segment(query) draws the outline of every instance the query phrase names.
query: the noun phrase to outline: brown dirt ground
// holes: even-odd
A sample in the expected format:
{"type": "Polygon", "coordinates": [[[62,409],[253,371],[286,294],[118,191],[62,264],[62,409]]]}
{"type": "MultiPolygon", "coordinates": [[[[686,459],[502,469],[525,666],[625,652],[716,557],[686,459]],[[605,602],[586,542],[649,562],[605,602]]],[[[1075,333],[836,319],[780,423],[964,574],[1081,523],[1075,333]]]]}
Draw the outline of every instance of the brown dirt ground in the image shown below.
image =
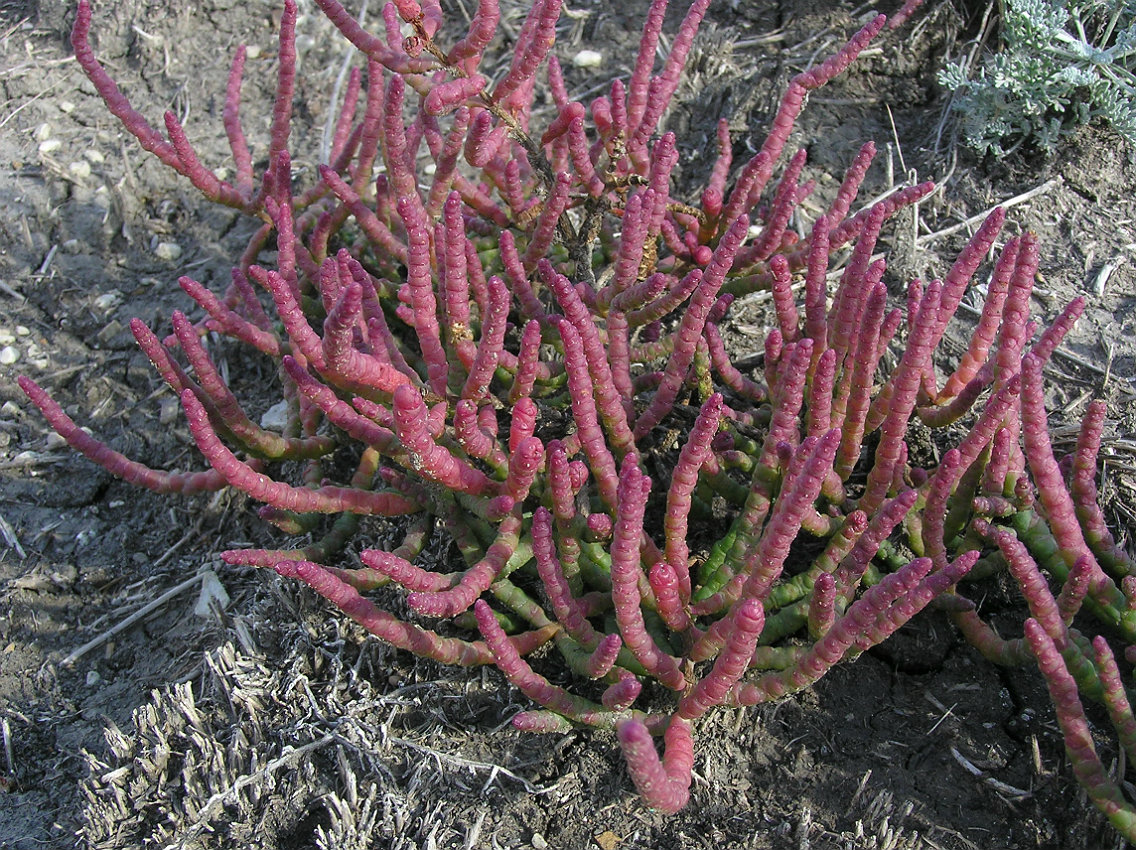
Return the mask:
{"type": "MultiPolygon", "coordinates": [[[[134,490],[62,448],[14,385],[17,374],[30,373],[110,445],[142,461],[172,467],[192,463],[191,440],[127,329],[135,315],[159,330],[185,301],[173,281],[182,272],[219,286],[249,230],[248,223],[204,203],[139,149],[104,109],[70,57],[65,38],[74,13],[59,0],[4,0],[0,9],[0,343],[19,354],[0,377],[0,848],[88,847],[427,848],[1101,848],[1123,846],[1076,787],[1038,674],[987,665],[935,614],[922,617],[881,649],[836,670],[809,692],[750,712],[717,711],[700,725],[692,804],[672,818],[648,811],[631,790],[614,737],[585,730],[562,736],[521,736],[506,721],[525,701],[493,671],[454,671],[391,650],[339,620],[309,594],[266,573],[223,567],[215,553],[242,542],[271,539],[240,496],[165,498],[134,490]],[[194,615],[202,572],[217,576],[229,599],[223,610],[194,615]],[[154,608],[82,655],[75,650],[157,600],[154,608]]],[[[1010,233],[1029,227],[1041,235],[1043,274],[1033,309],[1051,318],[1074,293],[1090,292],[1090,308],[1052,367],[1055,421],[1075,424],[1088,398],[1103,394],[1111,403],[1109,470],[1104,491],[1115,526],[1132,537],[1136,348],[1136,166],[1120,139],[1102,127],[1085,128],[1055,156],[980,163],[938,132],[944,106],[933,71],[974,35],[963,12],[933,1],[914,26],[881,42],[843,79],[813,96],[796,137],[809,148],[811,175],[839,174],[864,139],[875,139],[899,180],[906,169],[944,184],[894,238],[892,281],[943,272],[966,233],[936,234],[1003,200],[1046,187],[1011,211],[1010,233]]],[[[239,41],[261,49],[246,71],[246,127],[262,141],[273,78],[274,3],[213,0],[191,5],[133,0],[97,6],[94,30],[99,54],[152,122],[168,107],[188,115],[191,136],[208,164],[225,161],[219,114],[228,58],[239,41]]],[[[688,103],[670,119],[687,151],[683,180],[704,174],[706,129],[728,113],[739,145],[756,138],[782,85],[803,62],[836,46],[864,15],[849,2],[714,3],[697,52],[688,103]]],[[[559,37],[562,57],[586,43],[605,52],[604,80],[627,63],[645,4],[579,0],[559,37]]],[[[298,127],[319,127],[345,51],[310,6],[303,6],[298,127]]],[[[732,344],[739,354],[759,346],[766,318],[760,299],[737,310],[732,344]]],[[[1012,632],[1021,610],[1007,589],[991,585],[986,609],[1012,632]]],[[[255,395],[262,367],[234,349],[227,354],[234,382],[255,395]]],[[[868,193],[888,187],[884,166],[876,165],[868,193]]],[[[297,153],[299,171],[314,162],[315,143],[297,153]]],[[[1117,757],[1109,735],[1101,736],[1106,765],[1117,757]]],[[[602,81],[580,72],[580,90],[602,81]]]]}

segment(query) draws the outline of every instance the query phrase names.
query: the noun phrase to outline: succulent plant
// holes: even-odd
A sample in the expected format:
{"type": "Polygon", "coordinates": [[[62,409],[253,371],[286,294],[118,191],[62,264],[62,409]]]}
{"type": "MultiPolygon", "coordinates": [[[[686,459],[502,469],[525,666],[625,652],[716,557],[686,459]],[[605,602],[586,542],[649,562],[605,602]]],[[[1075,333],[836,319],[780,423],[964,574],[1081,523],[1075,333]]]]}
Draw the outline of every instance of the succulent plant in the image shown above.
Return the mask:
{"type": "Polygon", "coordinates": [[[1131,562],[1106,532],[1092,484],[1104,407],[1094,404],[1066,484],[1049,442],[1040,370],[1084,306],[1079,298],[1034,342],[1028,303],[1038,264],[1038,241],[1028,232],[1002,247],[970,347],[950,374],[941,376],[935,351],[963,296],[1002,231],[1004,212],[991,213],[941,281],[909,283],[906,308],[889,307],[884,260],[873,259],[886,219],[933,190],[922,183],[852,212],[875,148],[864,144],[825,212],[806,228],[799,204],[813,189],[800,151],[772,178],[807,94],[842,72],[885,26],[897,27],[917,3],[909,3],[891,23],[876,15],[837,53],[790,81],[761,149],[732,175],[733,146],[725,120],[717,128],[718,157],[702,193],[675,197],[671,183],[680,143],[660,128],[708,1],[694,1],[655,74],[666,0],[651,4],[634,70],[588,104],[571,100],[552,47],[560,2],[537,0],[521,28],[508,71],[494,83],[477,70],[499,22],[496,2],[482,0],[463,38],[449,35],[438,3],[388,3],[381,36],[364,32],[335,0],[316,2],[366,59],[366,74],[353,72],[328,161],[311,187],[294,191],[288,147],[295,68],[295,5],[286,1],[280,29],[279,78],[266,170],[257,180],[238,115],[244,50],[232,65],[224,116],[236,168],[234,183],[218,179],[199,162],[175,117],[166,114],[167,141],[133,109],[91,53],[89,7],[81,3],[73,37],[78,60],[112,111],[143,145],[212,199],[263,219],[221,296],[186,276],[178,282],[205,315],[195,323],[179,311],[166,341],[135,320],[137,341],[178,397],[209,471],[178,473],[143,468],[88,436],[28,377],[19,382],[53,427],[77,449],[126,481],[169,493],[232,487],[265,504],[260,515],[290,535],[324,534],[296,548],[231,550],[222,557],[298,579],[388,644],[452,665],[494,665],[538,707],[514,717],[517,728],[544,732],[580,724],[616,730],[634,784],[649,805],[673,813],[689,800],[695,723],[716,705],[751,706],[803,688],[889,636],[931,602],[946,609],[982,652],[1004,664],[1036,659],[1051,686],[1077,776],[1122,831],[1134,835],[1131,808],[1096,760],[1077,694],[1105,700],[1126,747],[1136,727],[1105,640],[1090,642],[1070,623],[1084,606],[1130,643],[1136,642],[1136,585],[1131,562]],[[201,338],[213,333],[235,338],[275,362],[289,421],[279,433],[253,423],[214,366],[201,338]],[[1024,639],[1002,640],[957,586],[979,562],[1012,573],[1031,609],[1024,639]],[[736,366],[722,337],[734,297],[763,288],[771,292],[777,319],[756,372],[736,366]],[[960,436],[931,468],[916,465],[905,442],[913,422],[960,436]],[[389,551],[370,547],[364,517],[405,517],[405,539],[389,551]],[[384,584],[404,589],[408,617],[381,608],[368,594],[384,584]],[[419,557],[432,534],[445,534],[461,554],[457,563],[419,557]],[[547,645],[540,669],[569,669],[577,687],[554,685],[527,658],[547,645]],[[558,107],[547,127],[530,120],[538,88],[558,107]],[[827,287],[834,255],[851,248],[833,294],[827,287]],[[274,241],[276,268],[257,265],[274,241]]]}

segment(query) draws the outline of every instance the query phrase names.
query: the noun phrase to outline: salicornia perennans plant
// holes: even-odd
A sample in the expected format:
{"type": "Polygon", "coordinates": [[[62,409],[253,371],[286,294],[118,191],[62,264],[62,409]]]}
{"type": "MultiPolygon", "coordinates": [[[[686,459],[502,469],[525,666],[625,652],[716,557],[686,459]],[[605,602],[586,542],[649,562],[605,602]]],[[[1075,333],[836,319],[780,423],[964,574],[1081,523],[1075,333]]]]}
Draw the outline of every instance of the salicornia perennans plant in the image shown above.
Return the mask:
{"type": "Polygon", "coordinates": [[[1001,210],[988,217],[941,281],[910,283],[906,308],[889,307],[876,241],[890,215],[931,192],[930,183],[906,188],[855,213],[852,207],[875,151],[869,142],[853,160],[832,202],[801,239],[788,225],[813,187],[800,151],[773,177],[806,95],[844,70],[887,23],[876,15],[837,53],[791,80],[760,151],[735,170],[726,121],[717,126],[718,157],[700,194],[671,194],[679,140],[659,130],[709,0],[693,2],[656,73],[666,0],[652,2],[634,70],[587,104],[570,99],[552,47],[560,2],[537,0],[520,30],[508,70],[493,83],[478,70],[498,24],[497,2],[482,0],[464,37],[446,31],[438,2],[387,4],[382,34],[364,32],[335,0],[317,3],[367,60],[351,77],[329,157],[313,186],[294,190],[288,149],[295,68],[295,6],[287,1],[280,27],[279,78],[265,172],[257,178],[238,114],[244,50],[234,58],[223,118],[236,169],[229,183],[200,163],[174,115],[166,114],[167,140],[132,109],[89,46],[90,9],[81,3],[73,37],[78,60],[108,105],[143,145],[212,199],[263,219],[222,295],[180,278],[204,318],[175,313],[165,341],[135,320],[137,340],[179,399],[209,471],[182,474],[144,468],[89,437],[29,378],[20,386],[71,445],[125,480],[168,493],[233,487],[264,504],[261,515],[288,534],[323,533],[299,548],[226,551],[228,563],[261,565],[302,581],[387,643],[448,664],[495,666],[538,707],[515,716],[517,728],[546,732],[580,724],[616,730],[635,786],[651,806],[674,812],[689,800],[695,723],[715,705],[757,705],[805,687],[887,637],[935,599],[986,654],[1005,663],[1037,658],[1051,686],[1077,776],[1119,827],[1136,835],[1132,810],[1097,759],[1081,710],[1080,695],[1105,701],[1130,751],[1136,727],[1107,643],[1085,637],[1070,624],[1082,606],[1136,644],[1136,577],[1102,521],[1093,482],[1104,408],[1094,404],[1066,483],[1048,442],[1041,367],[1084,306],[1078,299],[1035,341],[1028,308],[1039,248],[1030,233],[1008,241],[998,255],[981,318],[954,372],[940,375],[934,353],[958,305],[1004,225],[1001,210]],[[209,332],[234,338],[276,363],[289,424],[277,433],[251,421],[201,342],[209,332]],[[1019,582],[1031,612],[1024,640],[998,637],[957,585],[981,560],[987,569],[1005,565],[1019,582]],[[734,366],[721,335],[733,298],[760,289],[771,290],[777,318],[758,377],[734,366]],[[969,422],[935,468],[916,467],[904,441],[913,417],[934,428],[969,422]],[[362,517],[407,517],[405,539],[390,551],[351,546],[362,517]],[[540,675],[525,657],[549,643],[580,685],[568,690],[540,675]],[[378,608],[367,592],[387,584],[405,589],[410,620],[378,608]],[[417,559],[437,527],[458,547],[460,564],[417,559]],[[538,90],[556,103],[555,118],[541,127],[530,119],[538,90]],[[851,249],[833,296],[827,290],[832,256],[851,249]],[[884,354],[903,335],[894,368],[884,354]],[[275,244],[275,269],[257,262],[275,244]],[[803,281],[803,305],[793,297],[793,278],[803,281]],[[346,456],[354,470],[334,479],[346,456]]]}

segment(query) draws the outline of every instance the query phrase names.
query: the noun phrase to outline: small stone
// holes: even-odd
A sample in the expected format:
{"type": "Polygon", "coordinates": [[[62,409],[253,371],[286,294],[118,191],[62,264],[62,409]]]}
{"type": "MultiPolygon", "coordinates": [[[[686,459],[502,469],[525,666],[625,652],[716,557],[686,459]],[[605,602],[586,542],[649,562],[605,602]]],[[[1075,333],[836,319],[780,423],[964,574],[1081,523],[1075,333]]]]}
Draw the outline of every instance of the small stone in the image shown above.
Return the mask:
{"type": "Polygon", "coordinates": [[[546,850],[549,846],[547,840],[539,833],[534,833],[531,840],[534,850],[546,850]]]}
{"type": "Polygon", "coordinates": [[[58,139],[52,138],[41,142],[38,147],[39,153],[44,154],[52,153],[62,147],[62,142],[58,139]]]}
{"type": "Polygon", "coordinates": [[[283,431],[287,425],[288,415],[288,407],[287,403],[282,401],[268,409],[262,416],[259,423],[262,428],[279,432],[283,431]]]}
{"type": "Polygon", "coordinates": [[[159,412],[159,421],[161,425],[168,425],[174,422],[178,418],[181,408],[179,402],[175,399],[163,399],[160,405],[159,412]]]}
{"type": "Polygon", "coordinates": [[[89,687],[95,687],[101,682],[101,676],[97,671],[92,669],[87,672],[86,677],[86,685],[89,687]]]}
{"type": "Polygon", "coordinates": [[[64,448],[67,444],[66,440],[56,432],[52,431],[47,434],[45,441],[46,450],[52,451],[64,448]]]}
{"type": "Polygon", "coordinates": [[[33,134],[36,141],[41,142],[45,141],[51,138],[52,128],[50,124],[45,122],[37,127],[33,134]]]}
{"type": "Polygon", "coordinates": [[[19,349],[13,346],[9,345],[0,349],[0,365],[12,365],[20,359],[21,353],[19,349]]]}
{"type": "Polygon", "coordinates": [[[83,243],[76,239],[68,239],[61,244],[60,248],[63,253],[69,255],[79,254],[83,248],[83,243]]]}
{"type": "Polygon", "coordinates": [[[610,830],[608,830],[594,836],[595,843],[603,850],[614,850],[623,841],[620,837],[610,830]]]}
{"type": "Polygon", "coordinates": [[[29,328],[25,326],[21,325],[16,325],[16,335],[21,337],[28,336],[31,332],[29,328]]]}
{"type": "Polygon", "coordinates": [[[16,338],[15,334],[5,329],[0,329],[0,346],[10,345],[15,342],[16,338]]]}
{"type": "Polygon", "coordinates": [[[120,334],[124,330],[124,326],[116,320],[112,320],[97,333],[96,338],[100,344],[105,344],[120,334]]]}
{"type": "Polygon", "coordinates": [[[83,155],[91,164],[101,164],[105,162],[105,157],[101,152],[95,149],[88,149],[84,151],[83,155]]]}
{"type": "Polygon", "coordinates": [[[249,60],[254,60],[259,58],[262,53],[262,49],[256,45],[246,45],[246,58],[249,60]]]}
{"type": "Polygon", "coordinates": [[[597,68],[603,63],[603,55],[597,51],[586,49],[580,51],[573,56],[571,61],[574,66],[581,68],[597,68]]]}
{"type": "Polygon", "coordinates": [[[155,255],[160,259],[167,261],[174,261],[180,258],[183,252],[183,248],[178,243],[170,242],[159,242],[154,249],[155,255]]]}
{"type": "Polygon", "coordinates": [[[58,107],[62,112],[66,114],[70,114],[76,108],[74,103],[67,100],[63,100],[58,103],[58,107]]]}
{"type": "Polygon", "coordinates": [[[69,171],[72,176],[78,179],[85,179],[91,176],[91,167],[90,163],[84,160],[79,160],[69,163],[69,171]]]}
{"type": "Polygon", "coordinates": [[[97,297],[94,302],[94,307],[103,312],[108,312],[123,302],[123,294],[119,291],[115,289],[107,292],[97,297]]]}
{"type": "Polygon", "coordinates": [[[21,412],[21,408],[14,402],[8,399],[0,408],[0,416],[7,418],[14,418],[21,412]]]}

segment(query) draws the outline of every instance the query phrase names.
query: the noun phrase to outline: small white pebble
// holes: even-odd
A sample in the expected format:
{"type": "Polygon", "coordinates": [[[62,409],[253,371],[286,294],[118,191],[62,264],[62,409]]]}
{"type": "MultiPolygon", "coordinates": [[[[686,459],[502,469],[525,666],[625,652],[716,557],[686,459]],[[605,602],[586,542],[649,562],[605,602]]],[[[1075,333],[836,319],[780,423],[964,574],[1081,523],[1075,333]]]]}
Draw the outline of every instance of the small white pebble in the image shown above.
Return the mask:
{"type": "Polygon", "coordinates": [[[117,290],[111,290],[97,297],[94,302],[94,306],[101,311],[108,311],[113,309],[123,302],[123,294],[117,290]]]}
{"type": "Polygon", "coordinates": [[[84,160],[78,160],[69,164],[69,171],[71,175],[78,179],[87,179],[91,174],[91,167],[90,163],[84,160]]]}
{"type": "Polygon", "coordinates": [[[52,128],[50,124],[45,122],[37,127],[33,134],[36,141],[41,142],[45,141],[51,138],[52,128]]]}
{"type": "Polygon", "coordinates": [[[67,100],[63,100],[58,103],[58,107],[62,112],[66,114],[70,114],[76,108],[74,103],[67,100]]]}
{"type": "Polygon", "coordinates": [[[575,54],[571,60],[573,65],[580,68],[595,68],[600,66],[603,61],[603,56],[600,52],[588,49],[584,49],[575,54]]]}
{"type": "Polygon", "coordinates": [[[101,675],[95,670],[89,670],[86,675],[86,685],[89,687],[95,687],[101,682],[101,675]]]}
{"type": "Polygon", "coordinates": [[[16,338],[15,334],[5,329],[0,329],[0,346],[10,345],[15,342],[16,338]]]}
{"type": "Polygon", "coordinates": [[[13,418],[20,413],[21,409],[15,402],[8,400],[0,407],[0,416],[7,418],[13,418]]]}
{"type": "Polygon", "coordinates": [[[534,833],[531,840],[534,850],[547,850],[548,846],[549,846],[547,840],[539,833],[534,833]]]}
{"type": "Polygon", "coordinates": [[[64,448],[67,444],[66,440],[56,432],[53,431],[48,433],[45,439],[45,446],[47,451],[52,451],[64,448]]]}
{"type": "Polygon", "coordinates": [[[262,49],[256,45],[246,45],[246,58],[250,60],[258,59],[262,53],[262,49]]]}
{"type": "Polygon", "coordinates": [[[287,425],[288,413],[288,407],[287,403],[282,401],[271,407],[260,417],[260,427],[270,430],[282,432],[287,425]]]}
{"type": "Polygon", "coordinates": [[[101,164],[106,161],[104,155],[99,151],[95,149],[88,149],[84,151],[83,155],[91,164],[101,164]]]}
{"type": "Polygon", "coordinates": [[[39,144],[38,149],[41,154],[47,154],[55,151],[62,147],[62,142],[58,139],[52,138],[44,141],[39,144]]]}
{"type": "Polygon", "coordinates": [[[170,242],[159,242],[154,249],[155,255],[160,259],[168,261],[174,261],[180,258],[183,252],[182,248],[178,243],[170,242]]]}
{"type": "Polygon", "coordinates": [[[0,349],[0,365],[10,365],[16,362],[20,359],[21,352],[15,347],[10,345],[0,349]]]}
{"type": "Polygon", "coordinates": [[[22,337],[27,336],[31,333],[29,328],[25,326],[21,325],[16,325],[16,335],[22,337]]]}

